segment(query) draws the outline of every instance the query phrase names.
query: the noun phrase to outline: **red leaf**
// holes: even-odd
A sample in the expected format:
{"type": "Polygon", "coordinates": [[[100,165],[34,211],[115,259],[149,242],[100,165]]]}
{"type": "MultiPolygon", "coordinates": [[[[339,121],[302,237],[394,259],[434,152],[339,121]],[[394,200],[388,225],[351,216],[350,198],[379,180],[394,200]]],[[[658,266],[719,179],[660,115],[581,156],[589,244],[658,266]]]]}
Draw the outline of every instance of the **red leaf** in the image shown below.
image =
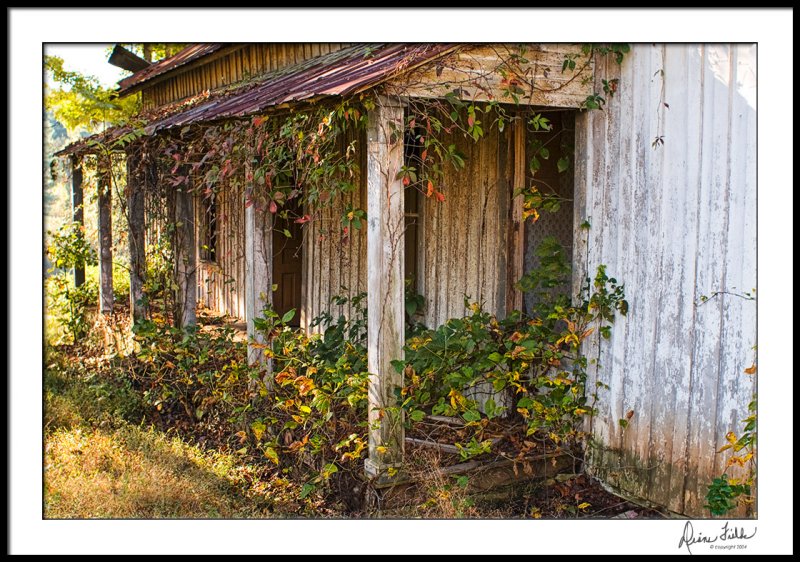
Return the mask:
{"type": "Polygon", "coordinates": [[[427,158],[427,149],[424,149],[421,155],[421,160],[424,162],[427,158]]]}
{"type": "Polygon", "coordinates": [[[410,179],[408,175],[405,175],[403,178],[402,182],[404,186],[408,186],[410,182],[410,179]]]}
{"type": "Polygon", "coordinates": [[[312,220],[310,215],[307,214],[295,220],[295,223],[299,224],[303,224],[312,220]]]}
{"type": "Polygon", "coordinates": [[[256,127],[260,126],[264,121],[264,118],[259,116],[253,118],[253,125],[256,127]]]}
{"type": "Polygon", "coordinates": [[[436,192],[436,197],[439,202],[444,202],[445,200],[445,195],[439,192],[436,192]]]}
{"type": "Polygon", "coordinates": [[[415,118],[412,118],[410,122],[409,123],[408,128],[413,130],[415,127],[416,123],[415,118]]]}
{"type": "Polygon", "coordinates": [[[473,115],[469,115],[467,121],[469,126],[472,127],[474,124],[475,120],[473,115]]]}
{"type": "Polygon", "coordinates": [[[253,200],[249,198],[245,200],[245,208],[249,208],[253,204],[253,200]]]}
{"type": "Polygon", "coordinates": [[[275,201],[270,201],[269,208],[270,213],[274,214],[276,213],[278,209],[277,205],[275,201]]]}
{"type": "Polygon", "coordinates": [[[433,182],[430,180],[428,180],[427,190],[426,195],[427,197],[431,197],[435,191],[434,188],[433,182]]]}

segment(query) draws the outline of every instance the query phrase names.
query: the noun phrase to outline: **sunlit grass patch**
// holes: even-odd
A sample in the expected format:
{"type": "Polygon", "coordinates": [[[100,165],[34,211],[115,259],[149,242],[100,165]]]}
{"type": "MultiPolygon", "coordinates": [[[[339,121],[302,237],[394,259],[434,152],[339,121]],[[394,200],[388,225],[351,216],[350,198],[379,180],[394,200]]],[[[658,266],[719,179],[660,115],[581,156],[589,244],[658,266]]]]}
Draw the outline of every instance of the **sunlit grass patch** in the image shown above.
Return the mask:
{"type": "Polygon", "coordinates": [[[114,430],[80,428],[58,429],[48,436],[45,449],[45,518],[210,518],[269,517],[274,506],[274,499],[246,497],[242,485],[247,483],[247,467],[238,466],[234,458],[227,454],[207,452],[151,429],[147,430],[132,425],[124,425],[114,430]]]}

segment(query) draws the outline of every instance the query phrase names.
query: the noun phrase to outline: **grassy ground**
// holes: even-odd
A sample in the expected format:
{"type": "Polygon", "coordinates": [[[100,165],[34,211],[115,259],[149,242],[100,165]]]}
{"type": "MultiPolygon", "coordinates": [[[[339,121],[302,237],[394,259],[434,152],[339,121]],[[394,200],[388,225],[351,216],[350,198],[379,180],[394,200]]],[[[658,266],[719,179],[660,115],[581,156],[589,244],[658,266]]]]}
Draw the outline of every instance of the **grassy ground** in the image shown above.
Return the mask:
{"type": "Polygon", "coordinates": [[[182,419],[158,415],[152,405],[145,404],[142,389],[133,388],[126,358],[105,357],[91,338],[77,346],[48,346],[44,385],[44,518],[124,518],[147,519],[172,518],[273,518],[277,517],[504,518],[562,518],[611,517],[637,507],[607,493],[584,475],[572,475],[567,479],[546,479],[515,490],[512,496],[502,493],[473,498],[454,480],[436,475],[440,459],[419,455],[408,459],[408,469],[419,485],[414,500],[391,509],[379,502],[371,508],[348,500],[365,497],[363,485],[351,483],[326,500],[313,494],[301,499],[305,475],[289,479],[287,470],[256,459],[229,446],[182,419]]]}
{"type": "Polygon", "coordinates": [[[105,369],[108,365],[96,358],[86,357],[79,363],[62,350],[49,354],[45,380],[45,428],[44,517],[49,518],[256,518],[302,515],[305,508],[294,500],[298,493],[288,481],[264,475],[259,468],[242,463],[234,455],[205,450],[180,439],[140,423],[142,408],[137,396],[120,374],[105,369]]]}

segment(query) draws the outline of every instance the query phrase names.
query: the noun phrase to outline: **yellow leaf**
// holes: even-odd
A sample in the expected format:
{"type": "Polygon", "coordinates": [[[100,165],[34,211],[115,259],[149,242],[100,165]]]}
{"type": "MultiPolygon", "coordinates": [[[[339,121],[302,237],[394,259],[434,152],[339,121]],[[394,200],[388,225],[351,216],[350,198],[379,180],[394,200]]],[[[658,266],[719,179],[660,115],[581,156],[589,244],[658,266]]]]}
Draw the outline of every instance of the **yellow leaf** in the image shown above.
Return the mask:
{"type": "Polygon", "coordinates": [[[719,453],[731,448],[733,446],[730,444],[726,444],[717,451],[719,453]]]}
{"type": "Polygon", "coordinates": [[[755,362],[752,366],[744,370],[744,371],[746,374],[751,375],[755,374],[757,369],[755,362]]]}
{"type": "Polygon", "coordinates": [[[277,465],[278,463],[279,465],[279,458],[277,452],[271,447],[267,447],[264,452],[265,456],[272,462],[277,465]]]}
{"type": "Polygon", "coordinates": [[[584,510],[590,507],[591,505],[590,503],[586,502],[583,502],[578,505],[578,509],[584,510]]]}
{"type": "Polygon", "coordinates": [[[731,431],[726,434],[726,439],[729,443],[733,445],[737,442],[737,438],[735,432],[731,431]]]}
{"type": "Polygon", "coordinates": [[[378,446],[377,445],[376,450],[379,454],[384,454],[388,451],[387,447],[383,446],[378,446]]]}

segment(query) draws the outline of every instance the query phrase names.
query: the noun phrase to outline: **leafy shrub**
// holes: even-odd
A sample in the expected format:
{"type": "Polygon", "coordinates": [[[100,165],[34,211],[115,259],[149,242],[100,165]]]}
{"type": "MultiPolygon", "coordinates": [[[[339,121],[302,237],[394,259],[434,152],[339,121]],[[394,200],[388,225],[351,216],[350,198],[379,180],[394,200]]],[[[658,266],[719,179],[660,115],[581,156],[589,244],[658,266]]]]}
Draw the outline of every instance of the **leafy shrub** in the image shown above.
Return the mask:
{"type": "Polygon", "coordinates": [[[63,225],[57,232],[47,231],[51,241],[46,250],[46,254],[51,263],[50,276],[46,281],[45,288],[48,317],[54,319],[56,334],[51,329],[48,334],[56,342],[63,343],[65,338],[69,338],[75,344],[89,334],[90,324],[88,317],[88,308],[97,296],[98,292],[96,283],[88,282],[76,288],[70,274],[72,269],[96,265],[96,254],[86,239],[84,229],[78,222],[63,225]]]}
{"type": "Polygon", "coordinates": [[[527,425],[527,436],[542,432],[555,442],[572,441],[579,437],[578,422],[593,412],[593,395],[586,395],[587,360],[581,349],[583,342],[596,330],[605,338],[610,337],[610,326],[617,312],[627,313],[623,287],[606,275],[604,266],[599,267],[593,281],[587,280],[583,302],[573,306],[564,292],[556,289],[567,286],[570,271],[564,262],[564,255],[552,240],[546,240],[539,250],[542,265],[520,281],[521,289],[535,293],[536,302],[530,317],[516,310],[502,321],[483,310],[479,304],[465,302],[472,313],[464,318],[451,319],[437,329],[424,331],[409,339],[405,347],[405,361],[394,361],[395,368],[406,373],[406,386],[402,389],[401,406],[408,411],[410,421],[421,421],[426,414],[462,417],[472,431],[467,442],[459,445],[465,458],[490,451],[490,443],[480,438],[487,420],[503,415],[515,416],[527,425]],[[477,399],[481,393],[489,396],[481,402],[477,399]]]}

